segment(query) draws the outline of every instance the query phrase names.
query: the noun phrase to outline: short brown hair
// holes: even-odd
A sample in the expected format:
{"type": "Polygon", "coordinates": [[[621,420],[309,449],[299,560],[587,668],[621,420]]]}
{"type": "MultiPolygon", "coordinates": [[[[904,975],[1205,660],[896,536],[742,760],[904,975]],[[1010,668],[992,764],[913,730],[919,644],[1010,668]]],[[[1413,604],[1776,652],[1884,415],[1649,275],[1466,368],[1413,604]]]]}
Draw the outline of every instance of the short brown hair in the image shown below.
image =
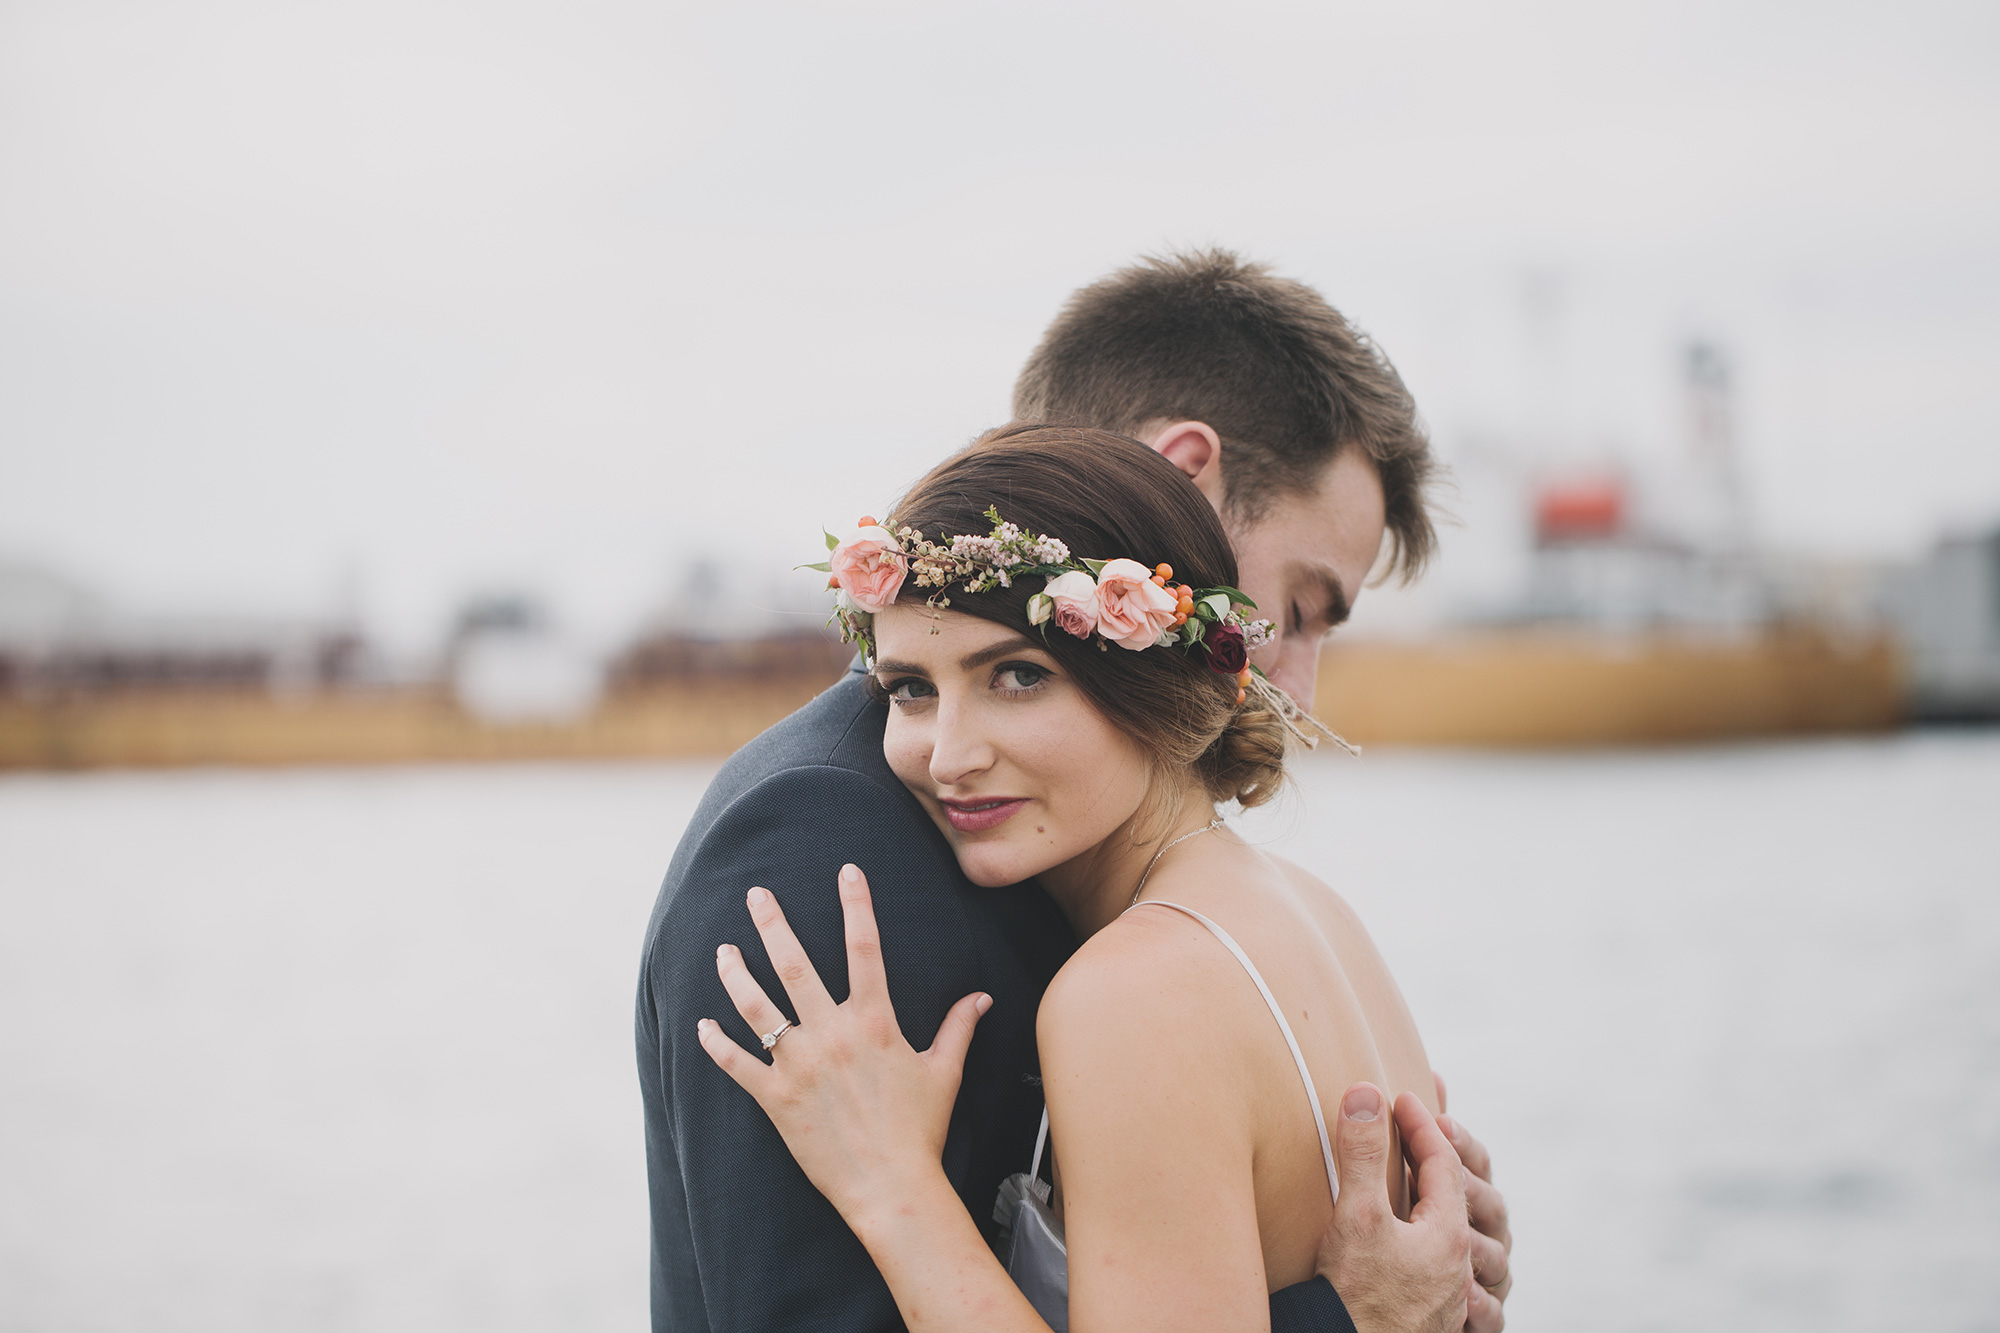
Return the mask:
{"type": "Polygon", "coordinates": [[[1025,365],[1014,389],[1013,414],[1017,420],[1082,425],[1129,433],[1159,418],[1200,420],[1224,438],[1225,511],[1232,523],[1255,521],[1278,493],[1312,489],[1341,449],[1360,448],[1376,463],[1384,490],[1392,569],[1414,578],[1433,552],[1436,540],[1424,493],[1435,466],[1413,399],[1386,355],[1312,289],[1217,248],[1145,259],[1073,294],[1025,365]]]}
{"type": "MultiPolygon", "coordinates": [[[[1177,581],[1196,587],[1234,586],[1237,576],[1235,555],[1219,519],[1199,490],[1167,460],[1135,440],[1106,431],[1064,427],[1015,425],[990,432],[919,480],[893,509],[893,521],[941,542],[959,534],[983,534],[992,526],[984,511],[991,505],[1007,523],[1064,541],[1077,557],[1134,559],[1149,567],[1169,563],[1177,581]]],[[[1255,691],[1239,706],[1237,679],[1209,668],[1202,657],[1175,647],[1130,651],[1028,624],[1026,605],[1041,580],[1024,579],[1017,586],[973,594],[949,588],[950,609],[991,621],[1039,640],[1102,715],[1142,743],[1162,770],[1197,772],[1212,800],[1257,805],[1274,795],[1282,783],[1287,736],[1282,723],[1255,691]]],[[[898,601],[923,603],[931,591],[905,582],[898,601]]]]}

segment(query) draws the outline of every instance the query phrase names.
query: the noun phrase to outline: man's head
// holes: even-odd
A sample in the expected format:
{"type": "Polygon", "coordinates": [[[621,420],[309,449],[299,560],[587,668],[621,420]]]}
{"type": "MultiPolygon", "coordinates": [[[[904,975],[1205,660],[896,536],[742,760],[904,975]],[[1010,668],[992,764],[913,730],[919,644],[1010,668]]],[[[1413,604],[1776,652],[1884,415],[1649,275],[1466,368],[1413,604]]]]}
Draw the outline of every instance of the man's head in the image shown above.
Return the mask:
{"type": "Polygon", "coordinates": [[[1281,631],[1277,641],[1258,656],[1260,665],[1304,703],[1311,703],[1319,641],[1345,618],[1389,537],[1389,569],[1413,578],[1435,547],[1423,490],[1435,466],[1412,399],[1385,355],[1311,289],[1218,249],[1144,260],[1074,294],[1021,371],[1012,401],[1015,420],[1098,427],[1134,436],[1159,451],[1191,478],[1221,514],[1238,554],[1243,588],[1281,631]]]}

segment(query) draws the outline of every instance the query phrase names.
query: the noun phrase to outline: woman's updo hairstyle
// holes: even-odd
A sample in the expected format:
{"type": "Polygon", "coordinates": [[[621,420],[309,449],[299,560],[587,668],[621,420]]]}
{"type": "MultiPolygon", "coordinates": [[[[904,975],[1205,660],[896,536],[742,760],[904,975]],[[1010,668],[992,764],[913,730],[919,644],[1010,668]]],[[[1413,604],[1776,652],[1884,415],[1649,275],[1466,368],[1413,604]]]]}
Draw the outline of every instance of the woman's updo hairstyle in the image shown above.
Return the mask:
{"type": "MultiPolygon", "coordinates": [[[[1015,423],[988,433],[920,479],[893,509],[893,521],[935,541],[989,531],[988,506],[1023,530],[1060,539],[1076,558],[1130,558],[1149,568],[1165,562],[1173,568],[1173,581],[1197,588],[1236,585],[1235,555],[1216,513],[1192,482],[1164,458],[1134,439],[1103,430],[1015,423]]],[[[1236,678],[1210,669],[1199,652],[1175,647],[1134,651],[1028,623],[1026,603],[1044,582],[1031,576],[1012,587],[968,595],[958,583],[946,588],[951,610],[992,621],[1040,642],[1101,713],[1140,742],[1166,771],[1195,771],[1211,799],[1255,806],[1273,797],[1283,781],[1287,733],[1282,723],[1254,691],[1238,706],[1236,678]]],[[[897,602],[921,606],[936,589],[920,588],[906,581],[897,602]]]]}

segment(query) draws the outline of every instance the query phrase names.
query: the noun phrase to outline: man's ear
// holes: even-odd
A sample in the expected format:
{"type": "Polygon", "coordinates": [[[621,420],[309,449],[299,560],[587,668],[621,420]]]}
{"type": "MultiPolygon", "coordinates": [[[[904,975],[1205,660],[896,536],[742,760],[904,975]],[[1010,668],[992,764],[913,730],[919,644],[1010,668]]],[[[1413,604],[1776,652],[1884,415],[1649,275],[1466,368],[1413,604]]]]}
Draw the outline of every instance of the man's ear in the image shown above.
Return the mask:
{"type": "Polygon", "coordinates": [[[1192,480],[1218,511],[1223,507],[1224,491],[1221,467],[1222,443],[1217,432],[1205,422],[1188,420],[1170,423],[1153,433],[1147,443],[1192,480]]]}

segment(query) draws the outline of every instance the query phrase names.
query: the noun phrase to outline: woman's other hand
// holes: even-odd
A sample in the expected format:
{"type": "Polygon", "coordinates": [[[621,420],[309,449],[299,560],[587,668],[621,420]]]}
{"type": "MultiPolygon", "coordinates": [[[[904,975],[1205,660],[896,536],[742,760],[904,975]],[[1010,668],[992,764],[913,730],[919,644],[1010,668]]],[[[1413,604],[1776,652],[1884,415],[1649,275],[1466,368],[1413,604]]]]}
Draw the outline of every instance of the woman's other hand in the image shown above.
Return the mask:
{"type": "Polygon", "coordinates": [[[965,996],[948,1012],[929,1050],[917,1053],[903,1037],[889,998],[867,881],[858,868],[847,864],[840,873],[850,991],[847,1001],[836,1005],[789,927],[773,895],[761,887],[748,891],[748,909],[799,1021],[792,1027],[749,972],[738,949],[727,944],[718,949],[718,973],[736,1009],[759,1035],[785,1030],[771,1049],[770,1064],[743,1050],[710,1018],[697,1025],[702,1048],[767,1112],[808,1177],[858,1232],[857,1218],[909,1196],[939,1173],[947,1128],[973,1030],[992,1000],[982,993],[965,996]]]}

